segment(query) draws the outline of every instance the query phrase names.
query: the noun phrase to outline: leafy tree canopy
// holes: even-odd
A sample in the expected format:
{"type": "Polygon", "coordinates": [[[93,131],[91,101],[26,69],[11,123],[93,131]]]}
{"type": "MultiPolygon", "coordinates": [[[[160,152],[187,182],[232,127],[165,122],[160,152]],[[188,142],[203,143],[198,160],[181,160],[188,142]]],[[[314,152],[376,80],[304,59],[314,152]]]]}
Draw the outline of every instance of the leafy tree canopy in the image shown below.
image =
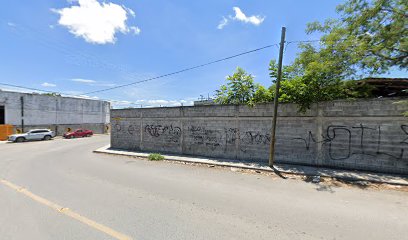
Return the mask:
{"type": "Polygon", "coordinates": [[[222,104],[237,104],[244,103],[249,104],[252,102],[253,96],[256,90],[254,85],[253,76],[245,72],[242,68],[238,67],[235,72],[231,75],[227,76],[227,84],[221,86],[219,90],[216,91],[216,97],[215,102],[222,104]]]}
{"type": "Polygon", "coordinates": [[[364,0],[350,0],[338,6],[336,11],[341,15],[340,19],[332,19],[326,20],[323,24],[318,22],[309,23],[307,27],[307,33],[320,32],[324,34],[321,40],[323,46],[321,51],[333,53],[337,57],[339,57],[338,63],[346,63],[349,67],[343,70],[343,75],[353,75],[360,71],[367,74],[376,74],[388,72],[391,67],[397,67],[401,69],[406,69],[408,65],[408,2],[405,0],[376,0],[372,1],[364,0]]]}
{"type": "MultiPolygon", "coordinates": [[[[366,75],[380,74],[388,72],[392,68],[408,69],[408,2],[404,0],[349,0],[343,4],[336,7],[341,19],[328,19],[324,23],[314,22],[307,25],[307,33],[319,32],[323,34],[318,44],[309,42],[299,44],[300,52],[292,64],[282,67],[282,78],[279,101],[284,102],[291,102],[299,104],[299,110],[304,111],[316,102],[345,98],[370,97],[372,89],[368,86],[345,80],[366,75]]],[[[217,92],[217,103],[241,103],[252,104],[262,102],[269,102],[273,99],[278,67],[276,61],[272,60],[269,65],[270,76],[272,80],[272,86],[268,89],[253,82],[253,77],[239,67],[234,75],[228,77],[228,84],[223,86],[217,92]]]]}

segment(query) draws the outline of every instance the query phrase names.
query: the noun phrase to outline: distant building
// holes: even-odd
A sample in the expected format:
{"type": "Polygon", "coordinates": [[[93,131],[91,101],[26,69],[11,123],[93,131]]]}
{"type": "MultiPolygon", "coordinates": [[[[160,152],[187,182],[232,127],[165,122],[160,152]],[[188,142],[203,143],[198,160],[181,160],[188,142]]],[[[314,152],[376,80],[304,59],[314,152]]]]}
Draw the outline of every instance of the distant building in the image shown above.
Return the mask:
{"type": "Polygon", "coordinates": [[[213,99],[203,99],[205,100],[200,100],[194,101],[194,106],[207,105],[212,105],[216,104],[213,99]]]}
{"type": "Polygon", "coordinates": [[[48,128],[60,134],[68,130],[73,130],[77,128],[85,128],[90,129],[97,133],[103,133],[107,131],[109,125],[110,103],[106,101],[77,98],[69,97],[55,96],[33,93],[25,93],[6,91],[0,90],[0,124],[6,124],[13,125],[16,131],[27,131],[34,128],[48,128]]]}
{"type": "Polygon", "coordinates": [[[203,95],[200,95],[200,99],[199,97],[197,101],[194,101],[194,106],[207,105],[213,105],[218,103],[215,103],[214,99],[212,99],[209,95],[209,93],[206,99],[203,95]]]}

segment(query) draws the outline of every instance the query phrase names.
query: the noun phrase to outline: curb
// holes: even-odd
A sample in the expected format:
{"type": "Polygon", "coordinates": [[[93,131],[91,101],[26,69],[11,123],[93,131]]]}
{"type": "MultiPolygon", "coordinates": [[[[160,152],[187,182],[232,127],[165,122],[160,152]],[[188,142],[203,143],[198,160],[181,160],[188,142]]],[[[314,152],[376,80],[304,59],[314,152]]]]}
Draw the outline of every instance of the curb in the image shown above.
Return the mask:
{"type": "MultiPolygon", "coordinates": [[[[332,175],[325,173],[318,173],[314,174],[305,172],[289,171],[281,169],[272,169],[268,167],[264,167],[248,166],[243,164],[238,163],[234,164],[232,163],[218,162],[210,162],[203,160],[184,160],[179,158],[186,158],[193,159],[188,157],[183,157],[164,155],[164,160],[176,162],[193,163],[199,164],[212,165],[222,167],[230,167],[242,169],[259,171],[273,173],[281,177],[280,174],[286,174],[304,176],[315,176],[328,177],[341,180],[348,182],[367,182],[379,184],[386,184],[398,186],[408,186],[408,183],[384,180],[384,181],[373,179],[368,178],[332,175]]],[[[116,150],[109,150],[108,147],[110,146],[105,146],[100,148],[93,151],[95,153],[105,154],[109,155],[122,156],[143,158],[147,159],[149,154],[147,153],[139,153],[126,151],[116,150]]]]}

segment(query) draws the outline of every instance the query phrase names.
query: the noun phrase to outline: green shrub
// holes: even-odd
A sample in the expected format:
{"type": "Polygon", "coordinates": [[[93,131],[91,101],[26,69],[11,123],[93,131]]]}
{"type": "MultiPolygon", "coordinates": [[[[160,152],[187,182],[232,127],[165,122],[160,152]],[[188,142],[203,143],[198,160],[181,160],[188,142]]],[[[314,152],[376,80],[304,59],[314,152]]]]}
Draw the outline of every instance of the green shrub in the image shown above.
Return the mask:
{"type": "Polygon", "coordinates": [[[150,155],[149,153],[148,159],[151,161],[159,161],[164,160],[164,156],[160,155],[162,154],[156,153],[151,153],[150,155]]]}

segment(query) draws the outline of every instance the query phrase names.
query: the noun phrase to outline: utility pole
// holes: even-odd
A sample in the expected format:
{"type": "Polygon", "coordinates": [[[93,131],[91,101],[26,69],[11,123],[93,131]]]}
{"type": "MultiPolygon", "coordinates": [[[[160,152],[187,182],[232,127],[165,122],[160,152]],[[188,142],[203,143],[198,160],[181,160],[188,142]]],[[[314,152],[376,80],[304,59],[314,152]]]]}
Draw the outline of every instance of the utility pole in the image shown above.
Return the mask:
{"type": "Polygon", "coordinates": [[[275,138],[276,132],[276,128],[278,109],[278,103],[279,95],[280,83],[282,76],[282,69],[283,53],[285,42],[285,38],[286,28],[282,26],[281,35],[280,50],[279,54],[278,67],[278,74],[276,82],[275,94],[274,99],[274,110],[272,123],[271,136],[270,148],[269,163],[269,167],[273,167],[274,162],[275,148],[276,136],[275,138]]]}

